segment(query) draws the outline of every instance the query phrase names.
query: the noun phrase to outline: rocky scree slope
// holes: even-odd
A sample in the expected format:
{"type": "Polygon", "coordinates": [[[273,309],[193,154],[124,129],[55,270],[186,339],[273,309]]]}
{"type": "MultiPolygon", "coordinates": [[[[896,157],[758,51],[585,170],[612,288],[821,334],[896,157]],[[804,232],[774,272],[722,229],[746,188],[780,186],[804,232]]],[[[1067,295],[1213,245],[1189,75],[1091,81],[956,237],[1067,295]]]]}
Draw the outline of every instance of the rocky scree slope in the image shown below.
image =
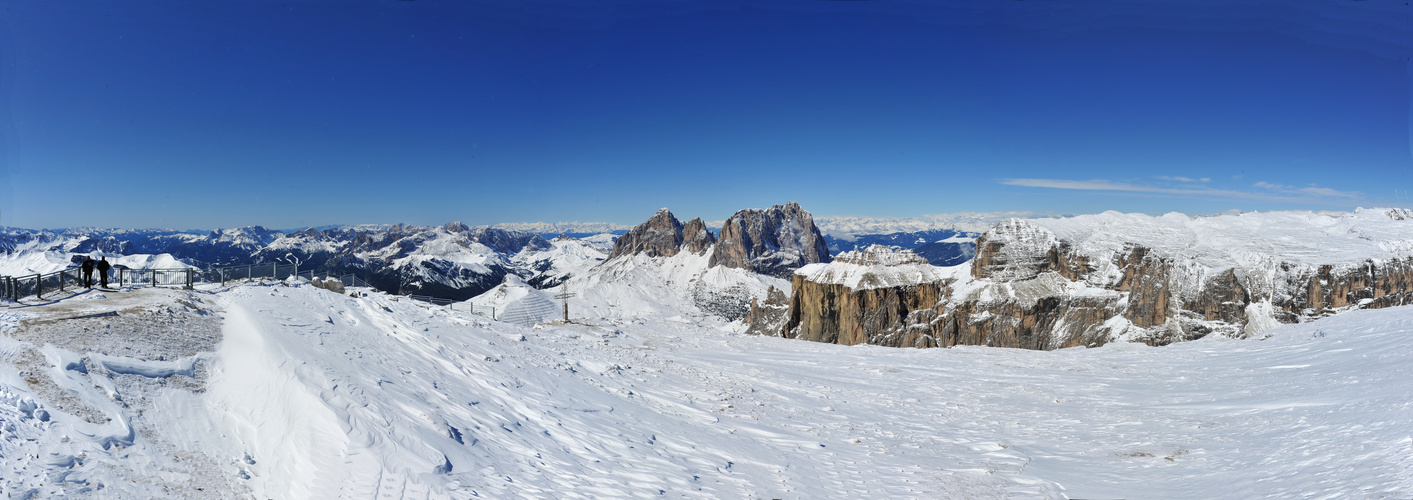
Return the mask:
{"type": "Polygon", "coordinates": [[[1278,324],[1302,322],[1351,309],[1405,305],[1413,298],[1413,213],[1399,209],[1362,209],[1349,214],[1328,215],[1305,212],[1281,212],[1199,217],[1171,214],[1159,217],[1111,212],[1063,219],[1006,220],[977,239],[977,254],[969,266],[927,269],[908,254],[870,248],[868,259],[851,257],[827,266],[806,266],[795,273],[788,319],[774,334],[826,342],[920,347],[974,345],[1051,349],[1124,340],[1160,345],[1215,334],[1232,337],[1248,337],[1278,324]],[[845,279],[864,262],[872,269],[895,269],[912,278],[896,282],[845,279]]]}

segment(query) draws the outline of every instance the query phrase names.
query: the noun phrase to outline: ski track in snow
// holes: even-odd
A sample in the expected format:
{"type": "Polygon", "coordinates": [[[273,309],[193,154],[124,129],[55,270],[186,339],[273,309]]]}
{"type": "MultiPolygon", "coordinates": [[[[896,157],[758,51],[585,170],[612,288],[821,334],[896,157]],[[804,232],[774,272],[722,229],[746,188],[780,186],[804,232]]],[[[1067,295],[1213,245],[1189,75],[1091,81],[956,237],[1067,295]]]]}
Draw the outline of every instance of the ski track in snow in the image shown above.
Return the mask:
{"type": "MultiPolygon", "coordinates": [[[[1203,340],[1158,348],[1126,343],[1046,352],[978,347],[921,350],[823,344],[732,333],[732,325],[708,319],[618,319],[525,328],[380,294],[355,299],[305,285],[237,287],[214,295],[225,319],[217,351],[199,355],[208,365],[204,392],[163,387],[140,418],[171,444],[150,443],[140,434],[108,452],[93,444],[120,429],[130,416],[98,387],[70,391],[116,417],[98,432],[73,432],[83,424],[29,388],[12,366],[27,343],[0,336],[0,459],[8,495],[79,493],[83,484],[131,482],[117,497],[165,496],[166,476],[147,477],[142,464],[161,463],[174,449],[209,461],[213,496],[271,498],[866,498],[1412,498],[1413,484],[1413,307],[1351,312],[1311,323],[1277,327],[1258,340],[1203,340]],[[65,480],[73,469],[88,483],[65,480]]],[[[88,374],[72,367],[86,355],[45,347],[51,374],[98,386],[106,379],[181,379],[191,359],[153,360],[136,355],[89,355],[88,374]]],[[[109,384],[119,400],[136,388],[109,384]]]]}

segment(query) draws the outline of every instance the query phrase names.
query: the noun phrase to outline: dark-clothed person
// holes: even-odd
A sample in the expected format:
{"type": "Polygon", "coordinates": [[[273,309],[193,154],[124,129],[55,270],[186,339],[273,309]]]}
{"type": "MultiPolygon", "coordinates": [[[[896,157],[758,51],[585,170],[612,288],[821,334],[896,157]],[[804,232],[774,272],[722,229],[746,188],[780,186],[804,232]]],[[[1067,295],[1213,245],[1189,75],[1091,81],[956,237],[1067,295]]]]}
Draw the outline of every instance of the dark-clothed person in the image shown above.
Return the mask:
{"type": "Polygon", "coordinates": [[[85,257],[81,264],[81,266],[83,277],[83,285],[88,288],[92,288],[93,283],[93,279],[92,277],[95,266],[95,261],[89,257],[85,257]]]}
{"type": "MultiPolygon", "coordinates": [[[[101,288],[108,288],[108,272],[111,267],[109,263],[106,261],[106,257],[100,257],[101,261],[97,262],[96,267],[99,273],[101,288]]],[[[91,284],[91,278],[90,280],[90,286],[91,284]]]]}

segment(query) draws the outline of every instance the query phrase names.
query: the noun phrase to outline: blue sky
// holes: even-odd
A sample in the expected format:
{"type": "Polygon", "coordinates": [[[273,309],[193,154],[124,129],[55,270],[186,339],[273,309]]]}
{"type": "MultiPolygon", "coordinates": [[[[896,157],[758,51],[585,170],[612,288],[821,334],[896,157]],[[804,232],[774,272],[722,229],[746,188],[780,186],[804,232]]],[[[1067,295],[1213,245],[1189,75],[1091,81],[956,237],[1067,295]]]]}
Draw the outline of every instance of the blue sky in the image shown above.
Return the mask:
{"type": "Polygon", "coordinates": [[[1413,10],[1403,0],[1350,2],[1144,1],[1123,2],[697,1],[390,1],[306,2],[11,0],[0,5],[0,225],[39,228],[75,226],[209,228],[251,225],[286,228],[331,224],[556,221],[640,222],[665,205],[682,217],[725,218],[736,210],[797,200],[816,215],[908,216],[965,211],[1209,213],[1227,210],[1347,210],[1359,206],[1409,206],[1413,188],[1410,111],[1413,10]]]}

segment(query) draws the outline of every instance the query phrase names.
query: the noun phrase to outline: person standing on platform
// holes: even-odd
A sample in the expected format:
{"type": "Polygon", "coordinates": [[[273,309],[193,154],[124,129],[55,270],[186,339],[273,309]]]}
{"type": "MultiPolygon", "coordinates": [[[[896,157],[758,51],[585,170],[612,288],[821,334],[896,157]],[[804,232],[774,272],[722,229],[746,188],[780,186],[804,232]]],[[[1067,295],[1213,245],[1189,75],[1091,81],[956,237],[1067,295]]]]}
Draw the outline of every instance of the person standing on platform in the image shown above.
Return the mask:
{"type": "Polygon", "coordinates": [[[95,261],[90,257],[86,256],[81,264],[83,279],[83,285],[87,288],[92,288],[93,282],[93,272],[95,268],[95,261]]]}
{"type": "MultiPolygon", "coordinates": [[[[101,288],[108,288],[108,272],[111,267],[109,263],[106,261],[106,257],[100,257],[101,261],[97,262],[96,267],[99,273],[101,288]]],[[[90,279],[90,285],[91,283],[91,277],[90,279]]]]}

